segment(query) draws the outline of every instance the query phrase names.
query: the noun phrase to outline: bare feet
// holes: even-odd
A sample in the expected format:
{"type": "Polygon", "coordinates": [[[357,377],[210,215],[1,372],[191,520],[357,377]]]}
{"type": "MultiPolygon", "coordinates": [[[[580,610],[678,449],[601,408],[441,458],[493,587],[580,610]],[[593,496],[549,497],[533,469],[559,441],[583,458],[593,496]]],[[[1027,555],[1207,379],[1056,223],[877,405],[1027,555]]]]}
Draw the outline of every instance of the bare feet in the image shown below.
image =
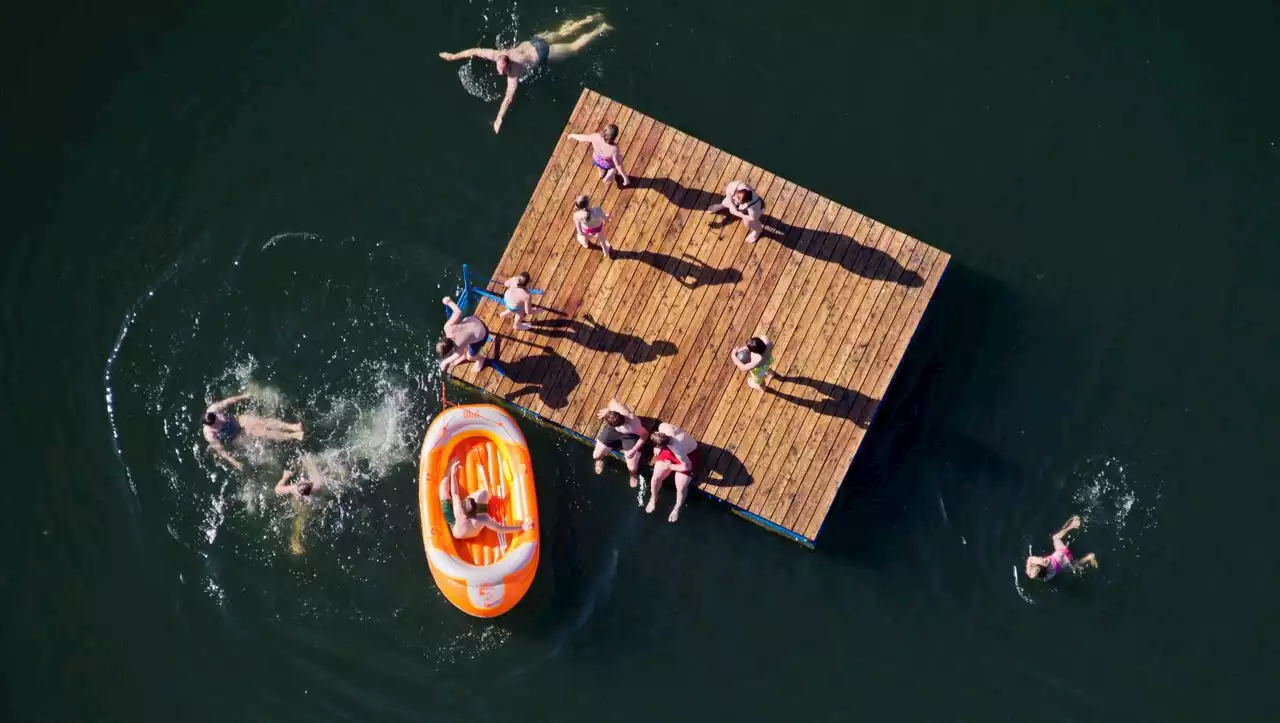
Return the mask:
{"type": "Polygon", "coordinates": [[[746,243],[753,244],[757,242],[761,234],[757,231],[751,231],[746,238],[746,243]]]}
{"type": "Polygon", "coordinates": [[[632,474],[629,479],[629,486],[632,488],[637,488],[639,483],[639,476],[636,474],[632,474]]]}
{"type": "Polygon", "coordinates": [[[526,331],[532,328],[531,324],[522,322],[522,323],[514,325],[515,330],[520,331],[526,331]]]}
{"type": "Polygon", "coordinates": [[[679,510],[679,506],[673,508],[668,518],[668,522],[673,523],[678,522],[679,510]]]}
{"type": "Polygon", "coordinates": [[[607,242],[602,240],[601,243],[602,251],[605,258],[611,260],[612,256],[611,255],[612,250],[610,246],[607,242]]]}
{"type": "Polygon", "coordinates": [[[656,499],[656,494],[652,495],[648,503],[645,508],[646,513],[653,513],[655,509],[656,499]]]}
{"type": "Polygon", "coordinates": [[[484,369],[487,358],[476,359],[473,365],[474,372],[479,373],[484,369]]]}
{"type": "Polygon", "coordinates": [[[594,470],[597,475],[603,474],[604,469],[604,459],[595,459],[594,462],[594,470]]]}

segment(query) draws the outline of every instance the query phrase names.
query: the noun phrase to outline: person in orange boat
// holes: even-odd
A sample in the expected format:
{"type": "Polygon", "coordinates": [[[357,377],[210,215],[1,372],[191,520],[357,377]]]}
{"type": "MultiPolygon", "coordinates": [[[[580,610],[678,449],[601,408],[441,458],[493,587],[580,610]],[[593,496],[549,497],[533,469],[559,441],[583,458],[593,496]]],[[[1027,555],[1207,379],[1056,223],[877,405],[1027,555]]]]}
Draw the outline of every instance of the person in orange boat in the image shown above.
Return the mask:
{"type": "Polygon", "coordinates": [[[602,420],[603,424],[596,436],[593,454],[595,474],[602,474],[604,469],[604,458],[610,449],[622,450],[630,476],[630,487],[638,487],[641,456],[646,439],[650,436],[640,421],[630,409],[615,399],[611,399],[606,408],[599,411],[597,416],[602,420]]]}
{"type": "Polygon", "coordinates": [[[666,477],[674,473],[676,488],[676,501],[668,518],[668,522],[676,522],[698,464],[698,442],[689,434],[677,426],[662,422],[650,438],[655,451],[651,497],[645,509],[648,514],[654,511],[661,486],[666,477]]]}
{"type": "Polygon", "coordinates": [[[457,475],[462,463],[458,460],[453,460],[448,472],[447,479],[441,481],[439,489],[439,497],[444,518],[450,529],[453,536],[457,539],[468,539],[476,537],[486,527],[500,533],[509,534],[534,529],[534,522],[531,518],[518,525],[505,525],[493,519],[488,513],[489,493],[485,490],[478,490],[465,498],[460,496],[457,475]]]}

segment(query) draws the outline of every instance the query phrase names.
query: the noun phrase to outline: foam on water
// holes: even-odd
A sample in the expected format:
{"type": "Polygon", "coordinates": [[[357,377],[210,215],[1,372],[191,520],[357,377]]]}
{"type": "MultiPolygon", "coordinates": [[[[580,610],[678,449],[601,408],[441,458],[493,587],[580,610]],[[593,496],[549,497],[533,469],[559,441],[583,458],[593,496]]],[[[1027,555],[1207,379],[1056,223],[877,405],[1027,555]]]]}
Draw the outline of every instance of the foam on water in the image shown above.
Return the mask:
{"type": "Polygon", "coordinates": [[[1113,539],[1116,549],[1132,549],[1139,545],[1143,533],[1156,527],[1155,503],[1160,497],[1159,487],[1147,484],[1140,504],[1137,485],[1131,480],[1126,465],[1114,457],[1099,457],[1086,460],[1076,471],[1072,494],[1072,499],[1084,523],[1085,529],[1092,533],[1097,532],[1113,539]]]}

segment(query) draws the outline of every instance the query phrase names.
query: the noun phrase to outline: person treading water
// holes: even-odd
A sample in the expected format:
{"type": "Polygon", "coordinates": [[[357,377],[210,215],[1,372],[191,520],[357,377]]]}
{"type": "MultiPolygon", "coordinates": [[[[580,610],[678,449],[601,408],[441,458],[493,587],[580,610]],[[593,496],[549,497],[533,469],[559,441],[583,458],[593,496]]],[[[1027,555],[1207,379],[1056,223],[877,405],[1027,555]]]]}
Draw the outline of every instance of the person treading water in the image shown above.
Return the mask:
{"type": "Polygon", "coordinates": [[[273,490],[277,495],[288,496],[294,504],[295,515],[293,520],[290,541],[290,551],[297,556],[306,552],[301,540],[303,530],[306,524],[314,514],[313,505],[322,494],[327,487],[327,480],[317,465],[313,455],[304,453],[300,458],[301,475],[292,468],[286,468],[273,490]]]}
{"type": "Polygon", "coordinates": [[[494,62],[498,74],[506,78],[507,88],[493,126],[494,133],[499,132],[504,117],[515,95],[519,82],[528,78],[537,68],[563,60],[576,54],[598,37],[612,29],[598,12],[577,20],[567,21],[556,30],[539,34],[510,48],[500,49],[472,48],[455,53],[442,52],[438,55],[445,60],[452,61],[474,58],[481,58],[494,62]],[[584,28],[599,22],[598,27],[583,33],[584,28]]]}
{"type": "Polygon", "coordinates": [[[451,464],[446,479],[441,480],[438,493],[444,520],[449,525],[451,533],[455,539],[468,539],[476,537],[486,527],[499,533],[510,534],[534,528],[534,519],[526,519],[521,525],[505,525],[493,519],[488,513],[489,493],[482,489],[472,493],[465,498],[460,496],[457,475],[462,463],[455,459],[451,464]]]}
{"type": "Polygon", "coordinates": [[[202,420],[203,435],[213,452],[237,470],[243,470],[243,463],[233,457],[226,447],[244,436],[274,441],[300,441],[305,438],[302,423],[291,423],[275,418],[246,415],[235,416],[225,411],[230,406],[250,398],[251,394],[243,393],[222,400],[209,405],[202,420]]]}
{"type": "Polygon", "coordinates": [[[1077,514],[1067,522],[1064,527],[1052,536],[1054,551],[1047,557],[1028,555],[1025,572],[1030,579],[1050,580],[1064,569],[1077,570],[1080,565],[1089,565],[1097,569],[1098,565],[1095,553],[1090,553],[1076,561],[1065,541],[1065,535],[1081,526],[1081,519],[1077,514]]]}

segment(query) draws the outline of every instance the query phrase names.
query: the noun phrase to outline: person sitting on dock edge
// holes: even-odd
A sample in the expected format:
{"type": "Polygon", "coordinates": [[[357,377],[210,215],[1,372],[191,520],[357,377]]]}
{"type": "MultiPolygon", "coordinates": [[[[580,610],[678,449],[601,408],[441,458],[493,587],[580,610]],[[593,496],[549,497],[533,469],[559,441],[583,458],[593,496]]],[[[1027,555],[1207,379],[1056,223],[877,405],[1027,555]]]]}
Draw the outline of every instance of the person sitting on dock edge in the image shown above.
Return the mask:
{"type": "Polygon", "coordinates": [[[436,351],[441,359],[440,366],[442,371],[447,373],[456,366],[469,360],[474,362],[474,371],[480,372],[488,358],[480,351],[489,338],[489,330],[482,320],[475,316],[464,316],[462,311],[450,297],[443,297],[443,303],[451,310],[451,315],[444,325],[443,336],[436,345],[436,351]]]}
{"type": "Polygon", "coordinates": [[[747,372],[747,385],[753,389],[763,391],[765,381],[769,378],[777,375],[771,370],[773,343],[767,336],[753,336],[744,345],[733,350],[731,356],[734,364],[741,370],[747,372]]]}
{"type": "Polygon", "coordinates": [[[763,222],[764,204],[763,198],[745,181],[735,180],[726,185],[724,200],[708,208],[708,212],[713,213],[726,212],[741,219],[750,231],[745,240],[749,243],[755,243],[764,229],[763,222]]]}
{"type": "Polygon", "coordinates": [[[442,514],[454,538],[459,539],[468,539],[476,537],[486,527],[500,534],[511,534],[533,529],[535,524],[533,519],[528,519],[519,525],[505,525],[493,519],[488,512],[489,492],[481,488],[464,498],[460,497],[457,476],[462,464],[460,460],[454,459],[451,464],[446,479],[441,480],[438,491],[442,514]]]}
{"type": "Polygon", "coordinates": [[[504,311],[499,314],[500,319],[514,313],[514,329],[518,331],[530,330],[531,326],[524,321],[531,314],[531,295],[528,289],[531,278],[528,272],[522,272],[502,282],[506,289],[503,296],[504,311]]]}
{"type": "Polygon", "coordinates": [[[607,184],[617,176],[622,186],[628,185],[629,179],[622,165],[622,158],[617,143],[617,139],[619,131],[617,125],[609,124],[603,127],[600,132],[589,134],[568,134],[568,138],[575,141],[592,143],[593,152],[593,163],[597,168],[602,181],[607,184]]]}
{"type": "Polygon", "coordinates": [[[672,424],[661,423],[650,438],[655,451],[651,495],[645,509],[648,514],[654,511],[662,483],[668,475],[674,474],[676,489],[676,501],[668,518],[668,522],[676,522],[698,464],[698,442],[684,430],[672,424]]]}
{"type": "Polygon", "coordinates": [[[641,422],[630,409],[615,399],[611,399],[605,409],[601,409],[597,415],[603,423],[595,438],[593,454],[595,473],[602,474],[604,467],[604,458],[610,449],[621,450],[629,473],[629,483],[632,488],[637,487],[639,482],[639,470],[642,450],[649,434],[641,422]]]}
{"type": "Polygon", "coordinates": [[[1026,561],[1026,575],[1031,579],[1050,580],[1064,569],[1077,570],[1083,565],[1089,565],[1097,569],[1098,565],[1095,553],[1090,553],[1075,561],[1064,537],[1070,532],[1081,527],[1081,518],[1076,514],[1052,538],[1054,550],[1048,557],[1029,555],[1026,561]]]}

